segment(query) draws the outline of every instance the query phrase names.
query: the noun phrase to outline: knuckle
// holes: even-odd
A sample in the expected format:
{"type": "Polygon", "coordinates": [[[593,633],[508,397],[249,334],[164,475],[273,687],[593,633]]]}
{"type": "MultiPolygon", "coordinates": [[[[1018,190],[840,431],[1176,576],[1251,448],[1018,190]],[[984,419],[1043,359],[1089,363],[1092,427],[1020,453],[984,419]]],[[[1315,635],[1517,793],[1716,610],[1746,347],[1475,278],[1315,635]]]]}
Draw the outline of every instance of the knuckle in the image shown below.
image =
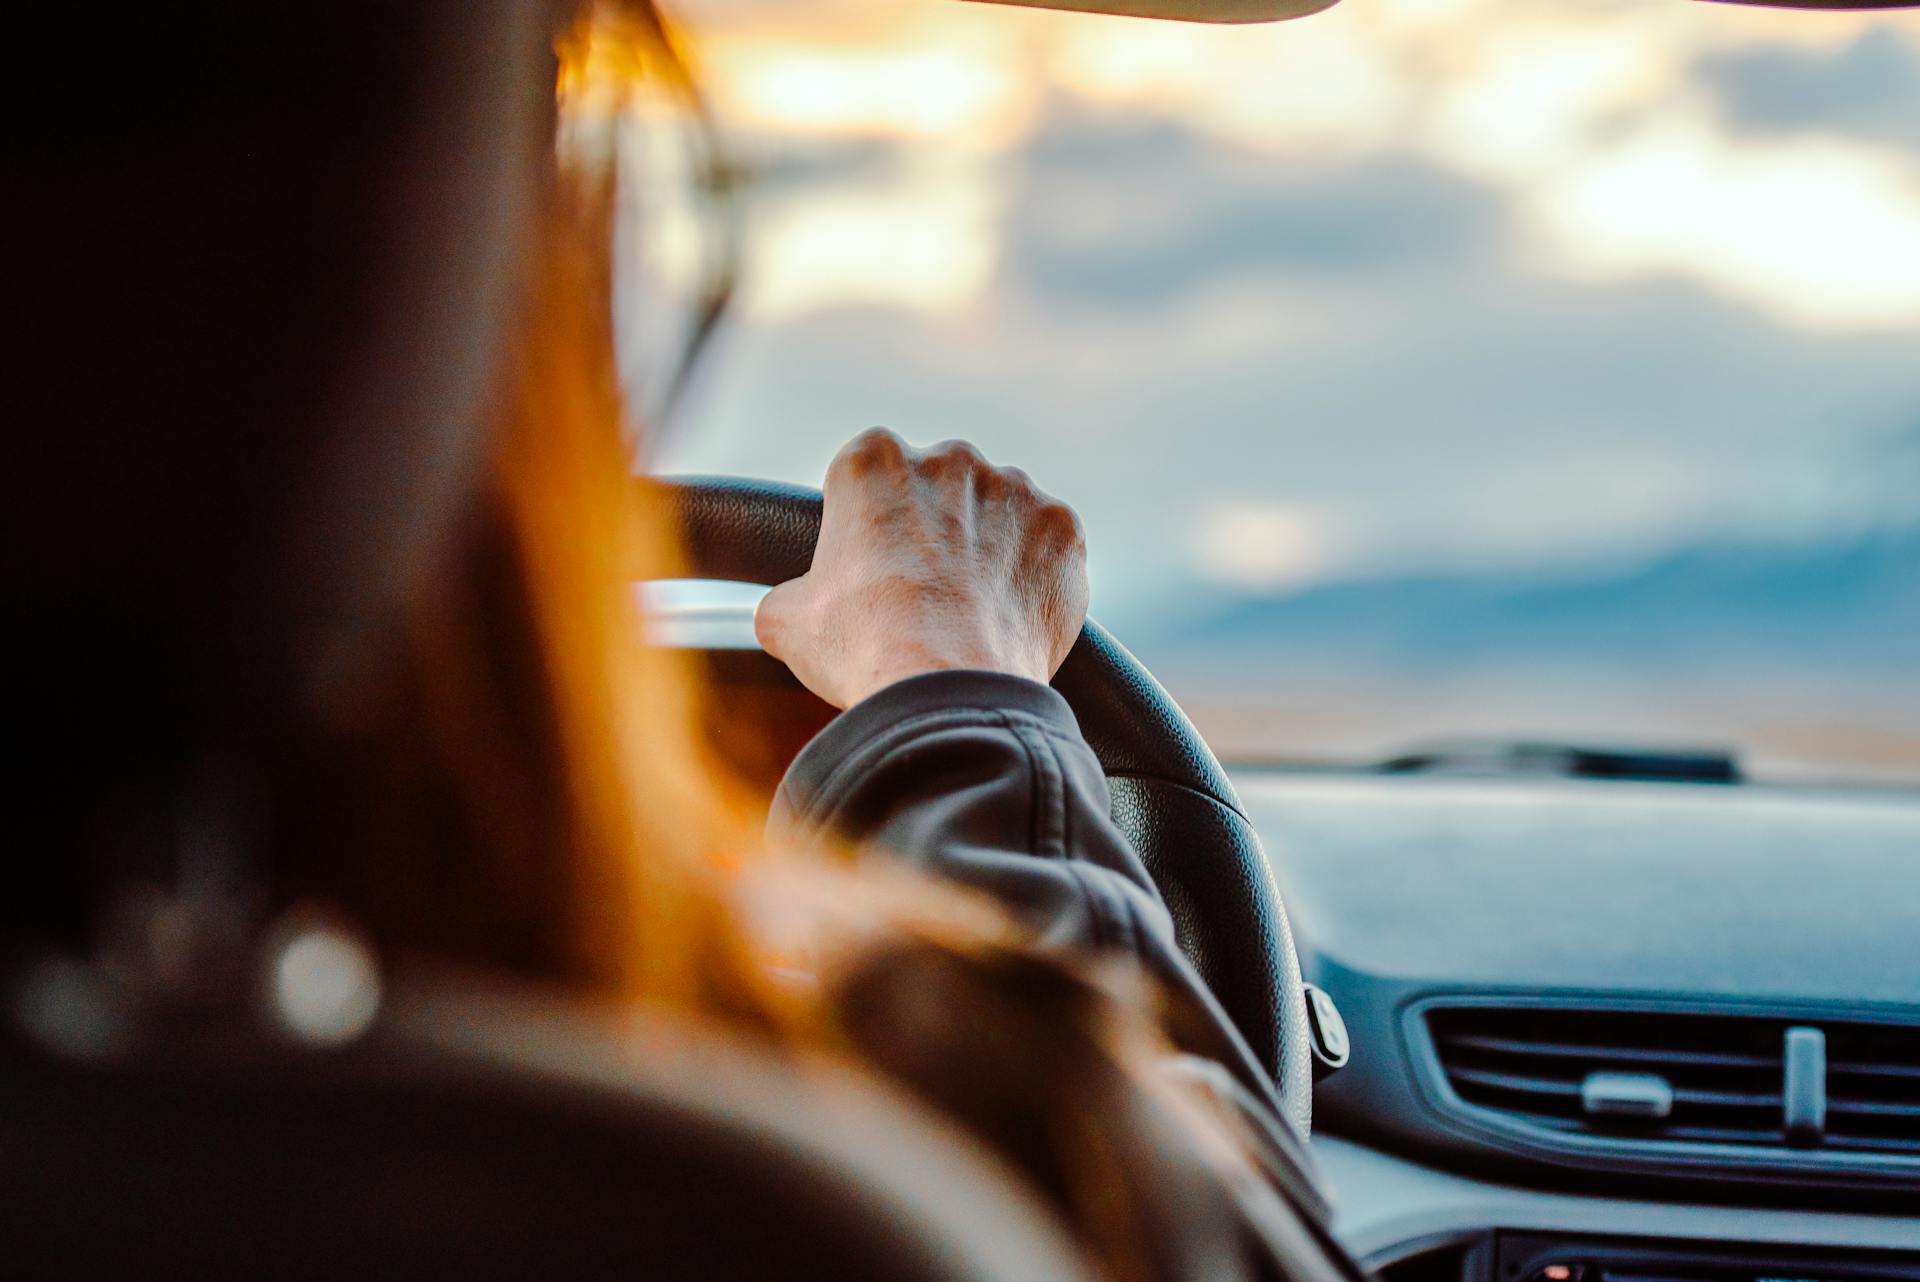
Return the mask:
{"type": "Polygon", "coordinates": [[[955,439],[941,442],[927,450],[922,459],[922,465],[929,472],[938,475],[960,476],[991,471],[978,448],[964,440],[955,439]]]}
{"type": "Polygon", "coordinates": [[[984,466],[986,461],[981,451],[971,442],[958,437],[940,442],[933,448],[932,453],[943,456],[962,460],[984,466]]]}
{"type": "Polygon", "coordinates": [[[895,457],[903,455],[906,447],[902,439],[888,427],[874,426],[863,431],[854,438],[849,447],[856,454],[884,457],[895,457]]]}
{"type": "Polygon", "coordinates": [[[1068,504],[1050,497],[1041,499],[1033,511],[1032,520],[1036,529],[1051,541],[1074,548],[1083,547],[1085,542],[1084,526],[1077,512],[1068,504]]]}
{"type": "Polygon", "coordinates": [[[1024,469],[1010,466],[999,470],[1000,482],[1005,488],[1010,497],[1026,505],[1032,505],[1041,494],[1029,474],[1024,469]]]}
{"type": "Polygon", "coordinates": [[[858,434],[841,449],[829,469],[830,474],[838,472],[859,474],[899,465],[906,457],[906,446],[899,436],[885,427],[872,427],[858,434]]]}

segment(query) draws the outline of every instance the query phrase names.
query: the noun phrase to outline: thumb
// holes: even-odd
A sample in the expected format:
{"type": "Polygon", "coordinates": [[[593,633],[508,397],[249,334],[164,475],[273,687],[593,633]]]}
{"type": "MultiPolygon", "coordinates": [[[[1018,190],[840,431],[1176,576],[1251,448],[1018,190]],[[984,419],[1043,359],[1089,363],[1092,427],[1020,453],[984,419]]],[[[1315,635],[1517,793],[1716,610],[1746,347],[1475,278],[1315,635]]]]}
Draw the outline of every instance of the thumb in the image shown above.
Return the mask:
{"type": "Polygon", "coordinates": [[[792,620],[800,607],[805,575],[772,588],[757,604],[754,615],[754,630],[758,642],[767,653],[783,661],[788,657],[785,648],[790,636],[792,620]]]}

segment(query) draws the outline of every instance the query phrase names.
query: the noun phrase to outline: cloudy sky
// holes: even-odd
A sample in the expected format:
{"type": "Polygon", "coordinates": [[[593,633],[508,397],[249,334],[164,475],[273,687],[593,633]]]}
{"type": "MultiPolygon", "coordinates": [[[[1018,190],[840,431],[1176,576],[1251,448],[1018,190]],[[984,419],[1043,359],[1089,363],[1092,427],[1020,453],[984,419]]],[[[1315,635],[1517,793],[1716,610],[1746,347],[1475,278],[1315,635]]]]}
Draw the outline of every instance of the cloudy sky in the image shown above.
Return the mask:
{"type": "MultiPolygon", "coordinates": [[[[1077,504],[1092,533],[1096,612],[1123,629],[1236,595],[1284,595],[1324,584],[1419,575],[1598,572],[1709,544],[1791,549],[1908,528],[1920,515],[1920,16],[1777,12],[1679,0],[1345,0],[1323,15],[1271,27],[1214,29],[923,0],[688,0],[680,6],[720,118],[751,172],[746,275],[734,315],[659,466],[815,481],[841,440],[878,422],[921,442],[964,435],[1077,504]]],[[[688,256],[686,229],[655,217],[633,253],[670,277],[688,256]]],[[[647,360],[644,326],[628,326],[636,367],[647,360]]]]}

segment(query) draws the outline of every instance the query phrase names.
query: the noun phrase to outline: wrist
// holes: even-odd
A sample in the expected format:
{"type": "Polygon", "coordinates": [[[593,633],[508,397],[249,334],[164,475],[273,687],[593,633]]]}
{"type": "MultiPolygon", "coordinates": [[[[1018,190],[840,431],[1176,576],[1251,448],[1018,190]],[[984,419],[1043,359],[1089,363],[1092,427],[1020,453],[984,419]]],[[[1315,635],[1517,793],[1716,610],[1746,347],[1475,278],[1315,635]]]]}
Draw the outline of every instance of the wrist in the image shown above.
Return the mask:
{"type": "Polygon", "coordinates": [[[1051,675],[1044,660],[1034,661],[1024,656],[985,646],[950,643],[940,645],[910,644],[889,646],[858,668],[862,675],[847,692],[846,708],[886,688],[911,678],[937,672],[956,671],[988,672],[1029,679],[1045,685],[1051,675]]]}

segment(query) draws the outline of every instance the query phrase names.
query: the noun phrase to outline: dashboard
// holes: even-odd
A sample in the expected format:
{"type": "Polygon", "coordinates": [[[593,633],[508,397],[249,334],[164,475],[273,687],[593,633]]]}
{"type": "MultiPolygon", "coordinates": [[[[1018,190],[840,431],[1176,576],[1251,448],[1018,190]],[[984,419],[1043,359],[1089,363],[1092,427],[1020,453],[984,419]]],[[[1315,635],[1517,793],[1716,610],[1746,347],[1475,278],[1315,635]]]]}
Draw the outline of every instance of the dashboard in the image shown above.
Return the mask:
{"type": "MultiPolygon", "coordinates": [[[[1920,1282],[1920,792],[1539,777],[1407,775],[1241,768],[1233,781],[1269,855],[1308,980],[1334,999],[1351,1035],[1351,1061],[1316,1087],[1313,1150],[1335,1196],[1337,1232],[1356,1257],[1390,1282],[1920,1282]]],[[[831,714],[749,641],[718,645],[707,636],[677,642],[700,651],[727,703],[713,747],[769,793],[788,759],[831,714]]]]}
{"type": "Polygon", "coordinates": [[[1335,1190],[1342,1239],[1370,1267],[1427,1282],[1681,1282],[1920,1277],[1920,798],[1893,792],[1541,779],[1402,777],[1239,771],[1234,780],[1275,866],[1307,977],[1334,997],[1352,1034],[1352,1062],[1317,1088],[1315,1150],[1335,1190]]]}

